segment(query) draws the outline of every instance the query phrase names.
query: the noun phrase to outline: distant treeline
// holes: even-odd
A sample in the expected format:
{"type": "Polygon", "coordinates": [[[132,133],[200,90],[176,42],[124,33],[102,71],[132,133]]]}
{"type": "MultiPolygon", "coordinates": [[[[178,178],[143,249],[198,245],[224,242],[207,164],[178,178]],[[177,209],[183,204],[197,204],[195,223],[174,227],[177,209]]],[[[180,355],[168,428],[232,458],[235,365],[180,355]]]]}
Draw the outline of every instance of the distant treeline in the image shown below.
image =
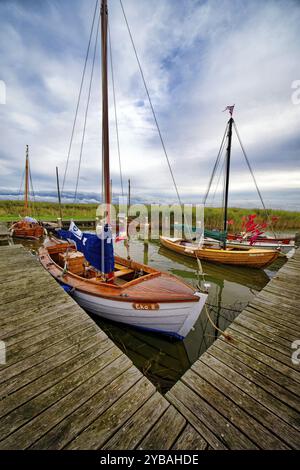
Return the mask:
{"type": "MultiPolygon", "coordinates": [[[[275,230],[280,231],[291,229],[300,229],[300,212],[279,210],[268,210],[269,218],[279,218],[274,223],[275,230]]],[[[95,220],[97,204],[63,204],[62,206],[64,219],[87,220],[95,220]]],[[[230,231],[236,231],[241,229],[243,216],[253,214],[257,214],[257,222],[262,222],[267,220],[265,211],[261,209],[228,208],[228,218],[231,222],[230,231]]],[[[30,206],[30,214],[40,220],[55,221],[59,215],[58,203],[42,202],[36,202],[33,207],[30,206]]],[[[13,221],[24,215],[24,201],[0,201],[0,221],[13,221]]],[[[217,208],[205,207],[205,227],[209,229],[222,228],[223,209],[217,208]]],[[[149,211],[151,207],[147,205],[149,211]]]]}

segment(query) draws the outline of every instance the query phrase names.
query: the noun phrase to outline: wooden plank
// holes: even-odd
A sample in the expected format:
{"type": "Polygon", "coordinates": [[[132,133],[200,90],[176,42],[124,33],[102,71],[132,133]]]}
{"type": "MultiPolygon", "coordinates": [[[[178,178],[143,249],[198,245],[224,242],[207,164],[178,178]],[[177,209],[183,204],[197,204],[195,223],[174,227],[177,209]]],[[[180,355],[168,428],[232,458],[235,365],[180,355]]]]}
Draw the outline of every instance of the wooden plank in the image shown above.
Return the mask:
{"type": "Polygon", "coordinates": [[[217,435],[228,448],[235,449],[256,449],[258,448],[249,438],[238,431],[234,425],[191,389],[180,380],[172,389],[172,395],[175,395],[198,419],[200,421],[213,433],[217,435]]]}
{"type": "MultiPolygon", "coordinates": [[[[63,436],[62,425],[62,421],[70,417],[74,411],[89,400],[93,396],[129,369],[132,365],[131,361],[124,355],[119,355],[116,359],[113,354],[109,356],[106,355],[107,363],[102,356],[102,362],[99,366],[96,373],[82,383],[70,393],[35,417],[0,443],[0,448],[5,449],[13,448],[16,449],[25,449],[31,446],[42,449],[50,446],[54,444],[59,436],[63,436]],[[60,433],[57,431],[60,425],[60,433]]],[[[113,352],[116,353],[116,347],[113,352]]]]}
{"type": "MultiPolygon", "coordinates": [[[[175,442],[178,437],[185,426],[186,425],[186,421],[180,413],[171,405],[170,405],[158,421],[147,434],[139,445],[137,450],[159,450],[170,449],[175,442]]],[[[206,447],[206,443],[198,434],[195,430],[191,429],[190,432],[191,434],[193,430],[193,436],[196,441],[197,434],[203,445],[204,442],[204,447],[206,447]]]]}
{"type": "Polygon", "coordinates": [[[266,331],[266,327],[271,327],[274,331],[275,334],[282,338],[284,338],[288,341],[295,337],[296,335],[300,335],[300,326],[298,326],[296,322],[289,323],[286,317],[284,318],[277,318],[273,315],[267,313],[269,312],[256,311],[248,307],[240,314],[238,319],[245,317],[251,321],[260,323],[261,327],[263,327],[266,331]]]}
{"type": "Polygon", "coordinates": [[[212,385],[196,374],[194,370],[190,370],[183,376],[182,381],[201,397],[205,399],[209,404],[227,419],[254,443],[259,448],[270,449],[288,449],[286,445],[263,426],[254,418],[226,397],[216,389],[212,385]]]}
{"type": "Polygon", "coordinates": [[[197,451],[204,450],[208,448],[206,442],[194,428],[188,423],[185,428],[177,440],[171,450],[192,450],[197,451]]]}
{"type": "Polygon", "coordinates": [[[137,446],[164,412],[170,405],[158,392],[155,392],[137,412],[110,438],[102,448],[104,450],[112,450],[135,449],[137,446]]]}
{"type": "MultiPolygon", "coordinates": [[[[2,400],[0,403],[0,417],[7,415],[11,416],[14,409],[18,408],[24,403],[37,396],[77,370],[97,356],[112,347],[110,340],[106,340],[99,342],[99,337],[96,334],[87,340],[85,338],[79,348],[77,346],[72,352],[68,350],[60,360],[58,366],[45,375],[32,382],[30,386],[23,388],[2,400]]],[[[2,430],[0,428],[0,436],[2,430]]]]}
{"type": "Polygon", "coordinates": [[[67,311],[57,317],[54,322],[46,322],[35,326],[24,331],[19,331],[21,332],[0,336],[4,340],[8,347],[24,341],[24,340],[32,338],[35,343],[38,339],[42,338],[43,333],[48,337],[55,334],[55,328],[61,331],[64,327],[72,322],[82,318],[82,312],[77,310],[72,310],[74,311],[67,311]]]}
{"type": "Polygon", "coordinates": [[[143,378],[135,385],[116,402],[114,406],[110,408],[105,412],[90,425],[69,444],[65,447],[68,449],[101,449],[106,442],[111,438],[140,407],[155,393],[155,388],[147,379],[143,378]]]}
{"type": "Polygon", "coordinates": [[[273,319],[276,323],[283,324],[287,323],[291,325],[294,324],[297,331],[300,330],[300,320],[299,315],[293,314],[286,312],[283,313],[277,310],[273,310],[266,307],[262,307],[259,305],[248,305],[244,311],[249,311],[261,316],[263,315],[265,319],[273,319]]]}
{"type": "Polygon", "coordinates": [[[238,325],[240,331],[252,338],[264,344],[268,343],[268,346],[287,356],[291,357],[290,350],[291,344],[295,339],[295,335],[289,339],[284,338],[285,334],[281,333],[281,330],[266,324],[259,320],[255,316],[251,316],[250,312],[247,310],[242,313],[236,318],[232,328],[238,325]]]}
{"type": "MultiPolygon", "coordinates": [[[[58,380],[52,387],[40,392],[40,394],[27,401],[23,405],[12,411],[1,419],[0,440],[17,429],[25,424],[39,414],[44,410],[68,394],[91,376],[95,374],[100,368],[109,363],[114,359],[120,356],[121,352],[117,348],[113,347],[99,355],[91,358],[94,359],[85,364],[80,369],[80,373],[76,370],[62,379],[58,380]]],[[[18,393],[17,391],[14,395],[18,393]]],[[[8,399],[12,396],[10,395],[8,399]]]]}
{"type": "MultiPolygon", "coordinates": [[[[47,301],[45,301],[45,298],[39,298],[34,300],[29,291],[26,297],[26,312],[27,308],[33,314],[39,313],[39,311],[46,311],[49,307],[57,305],[58,306],[63,305],[70,306],[73,300],[70,296],[60,295],[58,297],[58,293],[56,289],[54,289],[47,296],[47,301]]],[[[24,297],[23,299],[15,300],[9,303],[10,304],[5,304],[5,308],[1,309],[0,319],[4,321],[8,318],[18,315],[23,312],[24,308],[24,297]]]]}
{"type": "Polygon", "coordinates": [[[263,342],[258,340],[250,330],[246,330],[241,327],[236,323],[234,323],[228,328],[228,332],[230,332],[236,342],[242,342],[249,346],[252,349],[253,353],[252,355],[256,357],[264,363],[266,356],[269,357],[269,365],[274,368],[282,371],[299,383],[300,380],[300,376],[299,372],[296,368],[292,363],[290,358],[286,355],[279,352],[278,353],[278,349],[273,347],[274,343],[267,344],[267,341],[263,342]]]}
{"type": "MultiPolygon", "coordinates": [[[[278,302],[276,303],[271,302],[264,299],[255,297],[249,304],[249,306],[254,307],[259,306],[257,307],[266,308],[272,311],[274,311],[277,313],[282,312],[281,308],[279,311],[278,306],[278,302]]],[[[284,309],[284,313],[287,312],[291,315],[293,315],[299,318],[299,312],[298,307],[291,307],[293,306],[286,307],[285,305],[284,309]]]]}
{"type": "Polygon", "coordinates": [[[271,292],[267,291],[265,287],[262,291],[257,294],[257,298],[260,299],[269,300],[275,304],[280,304],[281,308],[287,308],[291,307],[294,308],[295,306],[295,301],[286,297],[282,297],[279,293],[271,292]]]}
{"type": "MultiPolygon", "coordinates": [[[[265,370],[268,370],[268,375],[272,374],[277,379],[279,383],[283,382],[285,387],[298,396],[300,396],[299,382],[295,381],[293,377],[290,374],[291,369],[287,367],[283,364],[275,360],[271,357],[261,353],[250,346],[246,344],[241,341],[234,341],[234,343],[229,343],[237,349],[236,356],[237,354],[240,358],[241,352],[249,356],[253,365],[258,368],[261,367],[260,364],[264,364],[265,370]]],[[[234,329],[234,335],[238,338],[239,333],[234,329]]],[[[223,341],[222,339],[219,340],[223,341]]]]}
{"type": "Polygon", "coordinates": [[[288,379],[284,376],[276,373],[273,369],[267,367],[259,361],[254,360],[249,356],[238,350],[229,343],[222,341],[218,341],[208,352],[226,364],[248,379],[260,386],[274,395],[277,399],[281,400],[296,410],[300,412],[300,399],[299,401],[300,389],[298,396],[291,392],[286,387],[288,379]]]}
{"type": "Polygon", "coordinates": [[[280,289],[280,290],[276,287],[270,284],[269,284],[264,288],[264,292],[270,293],[276,296],[285,302],[289,302],[293,303],[298,302],[300,298],[299,294],[295,291],[288,290],[288,288],[280,289]]]}
{"type": "Polygon", "coordinates": [[[186,405],[186,404],[181,401],[180,396],[180,391],[178,394],[178,388],[181,384],[181,381],[178,381],[165,396],[184,417],[193,428],[198,432],[205,442],[207,442],[213,448],[219,450],[224,450],[228,449],[223,440],[222,436],[218,436],[213,433],[186,405]]]}
{"type": "Polygon", "coordinates": [[[8,338],[15,335],[15,333],[20,334],[29,330],[33,331],[35,327],[46,324],[53,325],[57,320],[61,320],[65,315],[69,314],[74,315],[74,306],[70,306],[62,310],[56,310],[58,309],[51,310],[47,313],[25,321],[9,322],[1,327],[1,338],[3,339],[8,338]]]}
{"type": "MultiPolygon", "coordinates": [[[[74,411],[59,422],[45,435],[30,447],[32,449],[63,449],[80,434],[87,427],[107,410],[110,408],[114,409],[115,403],[136,384],[138,388],[141,384],[142,374],[133,366],[127,370],[111,380],[108,380],[108,384],[104,383],[104,389],[99,384],[99,380],[97,383],[98,389],[95,394],[93,393],[90,398],[79,405],[74,411]]],[[[88,441],[80,449],[89,449],[88,441]]],[[[57,419],[58,421],[61,417],[60,413],[57,419]]]]}
{"type": "Polygon", "coordinates": [[[75,342],[78,334],[88,329],[90,333],[95,332],[99,332],[99,329],[90,323],[89,319],[80,318],[80,319],[71,323],[67,329],[67,327],[60,331],[60,334],[52,335],[45,340],[39,341],[33,345],[29,345],[27,349],[23,344],[18,343],[15,345],[7,345],[7,363],[1,367],[0,374],[0,383],[7,380],[27,368],[27,364],[37,364],[44,360],[44,356],[51,357],[53,351],[58,347],[64,347],[57,344],[61,342],[66,345],[66,349],[71,341],[75,342]]]}
{"type": "Polygon", "coordinates": [[[204,363],[199,367],[193,368],[194,371],[204,379],[229,398],[236,403],[237,406],[241,408],[254,418],[265,427],[275,434],[279,438],[285,442],[287,446],[297,449],[299,445],[299,434],[292,428],[269,410],[243,391],[236,385],[216,371],[204,363]]]}
{"type": "Polygon", "coordinates": [[[13,324],[30,319],[36,315],[43,316],[45,312],[58,311],[62,311],[66,308],[73,306],[74,309],[74,304],[71,298],[68,298],[68,302],[64,302],[64,299],[58,297],[56,292],[56,295],[46,303],[44,302],[38,306],[35,304],[33,308],[30,303],[26,301],[21,304],[19,309],[14,306],[9,313],[5,314],[1,314],[0,319],[0,327],[2,330],[2,325],[4,326],[9,323],[13,324]]]}
{"type": "MultiPolygon", "coordinates": [[[[253,382],[251,382],[217,359],[209,353],[203,355],[200,362],[202,362],[209,367],[233,383],[245,393],[246,393],[268,409],[275,415],[279,417],[289,425],[292,433],[292,428],[298,431],[300,430],[299,414],[293,409],[289,407],[284,403],[278,400],[253,382]]],[[[298,433],[299,445],[300,443],[300,433],[298,433]]],[[[197,371],[198,367],[193,367],[193,369],[197,371]]],[[[288,429],[287,426],[284,428],[288,429]]]]}
{"type": "Polygon", "coordinates": [[[99,339],[101,338],[105,339],[106,335],[95,331],[94,327],[88,327],[80,330],[77,334],[70,337],[66,337],[63,341],[56,343],[51,347],[41,351],[5,369],[0,371],[0,380],[4,378],[4,383],[0,384],[0,399],[7,396],[12,393],[49,372],[59,364],[62,352],[68,351],[71,357],[80,347],[81,341],[94,335],[97,334],[99,339]]]}

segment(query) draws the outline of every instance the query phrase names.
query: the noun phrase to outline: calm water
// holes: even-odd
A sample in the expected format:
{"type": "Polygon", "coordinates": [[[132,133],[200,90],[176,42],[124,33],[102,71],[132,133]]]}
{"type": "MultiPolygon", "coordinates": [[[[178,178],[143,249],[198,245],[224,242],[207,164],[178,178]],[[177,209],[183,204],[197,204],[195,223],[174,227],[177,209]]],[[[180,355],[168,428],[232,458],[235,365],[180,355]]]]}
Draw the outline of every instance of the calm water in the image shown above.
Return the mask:
{"type": "MultiPolygon", "coordinates": [[[[136,366],[156,385],[161,392],[165,393],[217,338],[218,334],[209,322],[204,309],[193,330],[183,341],[174,340],[159,334],[142,332],[133,328],[103,320],[97,316],[92,316],[95,321],[107,334],[131,359],[136,366]]],[[[240,268],[209,263],[202,263],[205,279],[210,285],[207,304],[210,315],[213,320],[221,329],[225,329],[254,296],[258,292],[263,288],[285,261],[284,258],[279,258],[274,264],[264,270],[240,268]]],[[[171,273],[197,287],[197,264],[195,260],[176,254],[162,247],[156,242],[132,241],[130,245],[130,254],[133,259],[171,273]]],[[[40,242],[21,241],[26,248],[35,252],[40,242]]],[[[123,256],[127,256],[122,241],[116,244],[116,254],[123,256]]],[[[201,284],[203,288],[203,280],[201,284]]]]}

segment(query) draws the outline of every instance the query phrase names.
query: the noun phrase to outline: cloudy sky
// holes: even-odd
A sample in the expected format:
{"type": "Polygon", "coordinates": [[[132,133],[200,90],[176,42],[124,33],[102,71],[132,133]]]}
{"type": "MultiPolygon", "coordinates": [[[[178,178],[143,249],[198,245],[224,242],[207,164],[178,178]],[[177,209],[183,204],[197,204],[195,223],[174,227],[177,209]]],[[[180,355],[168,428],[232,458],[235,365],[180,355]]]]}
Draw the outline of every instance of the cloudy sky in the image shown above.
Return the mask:
{"type": "MultiPolygon", "coordinates": [[[[125,9],[178,187],[183,201],[200,201],[208,183],[228,118],[222,111],[227,105],[235,104],[234,118],[267,206],[300,209],[300,104],[292,102],[292,83],[300,78],[300,2],[296,0],[122,0],[125,9]]],[[[6,104],[0,104],[0,191],[19,190],[22,175],[26,143],[30,146],[31,167],[35,190],[47,192],[55,189],[55,166],[64,171],[81,78],[95,4],[95,0],[0,0],[0,79],[6,84],[6,104]]],[[[131,178],[133,195],[146,200],[177,200],[166,160],[162,149],[126,27],[119,0],[109,0],[109,12],[123,179],[131,178]]],[[[101,90],[100,46],[97,51],[78,192],[101,194],[101,90]]],[[[235,136],[233,140],[230,204],[259,206],[255,188],[235,136]]],[[[89,59],[65,189],[74,191],[76,178],[91,66],[92,53],[89,59]]],[[[114,193],[121,192],[112,94],[110,85],[110,117],[111,165],[114,193]]],[[[217,176],[211,195],[211,202],[217,205],[223,178],[217,176]]]]}

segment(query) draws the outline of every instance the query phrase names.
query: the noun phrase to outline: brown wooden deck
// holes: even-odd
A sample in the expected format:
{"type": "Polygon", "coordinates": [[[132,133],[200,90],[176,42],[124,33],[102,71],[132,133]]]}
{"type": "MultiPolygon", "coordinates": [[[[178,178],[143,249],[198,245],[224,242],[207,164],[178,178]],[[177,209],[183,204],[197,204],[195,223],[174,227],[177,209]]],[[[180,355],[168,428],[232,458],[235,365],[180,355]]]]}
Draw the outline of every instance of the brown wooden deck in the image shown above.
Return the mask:
{"type": "Polygon", "coordinates": [[[210,347],[172,389],[165,396],[197,430],[210,448],[219,449],[300,449],[300,365],[293,365],[291,358],[293,352],[292,343],[296,340],[300,340],[300,249],[298,249],[293,258],[289,260],[243,312],[237,317],[227,330],[233,340],[228,341],[221,337],[210,347]]]}
{"type": "Polygon", "coordinates": [[[126,449],[141,448],[146,449],[201,448],[207,444],[185,419],[155,388],[89,317],[63,290],[42,267],[37,260],[20,246],[8,246],[0,248],[0,339],[6,343],[7,363],[0,366],[0,449],[102,449],[126,449]]]}
{"type": "Polygon", "coordinates": [[[300,366],[291,364],[292,342],[300,338],[299,293],[300,277],[300,249],[280,270],[276,276],[228,328],[232,341],[218,339],[164,397],[157,392],[155,388],[85,313],[43,269],[35,258],[19,246],[0,247],[0,339],[6,343],[7,363],[0,366],[0,449],[195,449],[298,449],[300,445],[300,366]]]}

